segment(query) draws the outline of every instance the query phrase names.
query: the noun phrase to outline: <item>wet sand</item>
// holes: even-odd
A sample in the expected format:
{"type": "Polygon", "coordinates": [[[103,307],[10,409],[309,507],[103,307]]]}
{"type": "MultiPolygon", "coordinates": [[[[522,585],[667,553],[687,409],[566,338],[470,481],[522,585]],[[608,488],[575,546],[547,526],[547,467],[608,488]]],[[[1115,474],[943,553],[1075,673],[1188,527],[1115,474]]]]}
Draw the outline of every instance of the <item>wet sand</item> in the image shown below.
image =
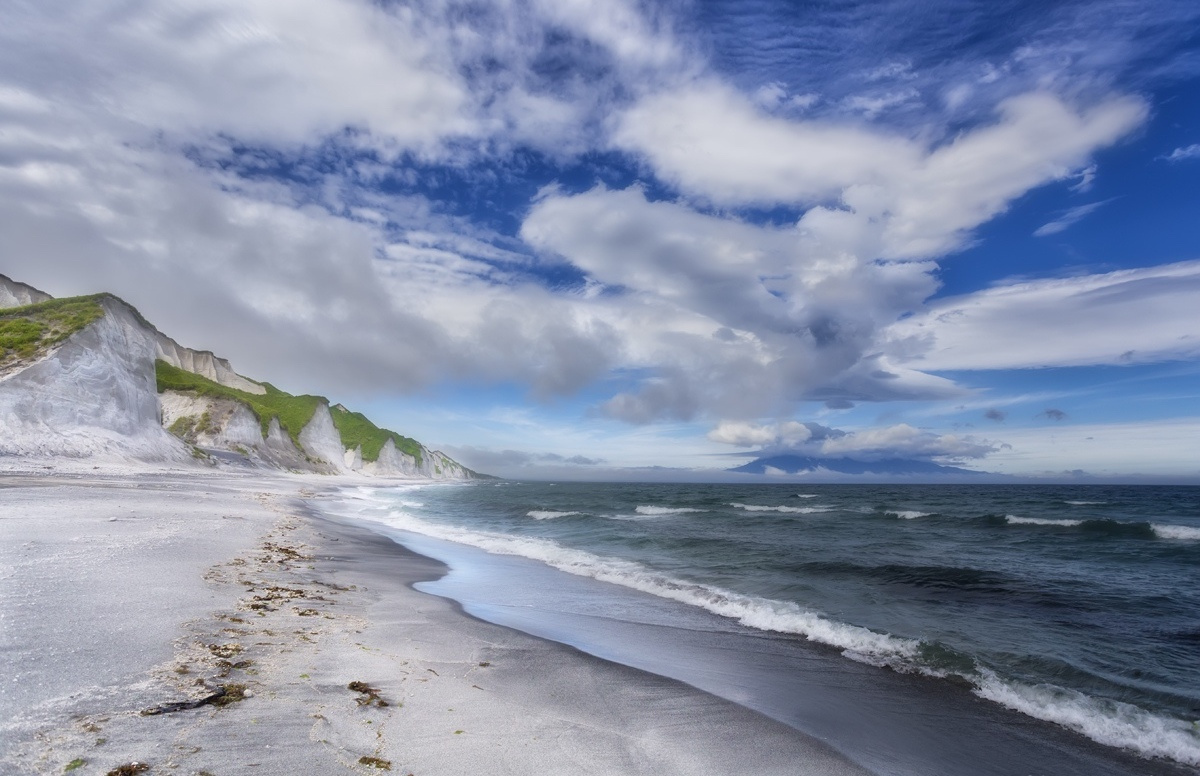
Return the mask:
{"type": "Polygon", "coordinates": [[[404,774],[867,774],[820,742],[767,717],[679,682],[589,656],[574,649],[469,617],[452,601],[418,592],[410,585],[442,576],[446,568],[367,530],[323,517],[306,506],[330,480],[287,476],[126,472],[108,476],[0,475],[0,648],[5,678],[0,694],[0,763],[5,774],[101,774],[134,762],[150,764],[148,773],[213,774],[399,773],[404,774]],[[142,712],[223,693],[215,704],[151,715],[142,712]]]}

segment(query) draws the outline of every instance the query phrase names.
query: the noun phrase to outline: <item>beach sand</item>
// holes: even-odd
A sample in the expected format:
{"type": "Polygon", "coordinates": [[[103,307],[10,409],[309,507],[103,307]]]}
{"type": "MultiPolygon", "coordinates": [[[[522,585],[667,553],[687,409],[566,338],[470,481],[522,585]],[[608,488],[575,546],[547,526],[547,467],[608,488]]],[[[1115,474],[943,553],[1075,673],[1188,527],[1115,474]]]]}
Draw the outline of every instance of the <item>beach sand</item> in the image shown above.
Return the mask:
{"type": "Polygon", "coordinates": [[[0,474],[0,770],[7,774],[104,774],[133,762],[150,764],[150,774],[471,774],[866,774],[818,741],[754,712],[681,683],[590,657],[568,647],[470,618],[451,601],[417,592],[409,585],[441,576],[444,567],[367,530],[322,516],[310,507],[333,480],[262,474],[127,471],[118,473],[0,474]],[[149,715],[143,711],[213,695],[224,688],[223,704],[149,715]]]}

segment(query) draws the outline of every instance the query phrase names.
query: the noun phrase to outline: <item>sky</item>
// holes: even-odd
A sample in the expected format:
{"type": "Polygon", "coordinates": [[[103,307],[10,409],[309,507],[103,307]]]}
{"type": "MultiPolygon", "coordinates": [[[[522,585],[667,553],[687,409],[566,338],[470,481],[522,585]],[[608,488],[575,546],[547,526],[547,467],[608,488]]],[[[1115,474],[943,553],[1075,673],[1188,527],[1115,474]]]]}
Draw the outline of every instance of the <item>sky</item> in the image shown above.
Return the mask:
{"type": "Polygon", "coordinates": [[[704,479],[763,455],[790,453],[829,459],[926,461],[1024,478],[1200,481],[1200,5],[1191,0],[792,2],[788,0],[109,0],[10,0],[0,7],[0,272],[58,296],[113,291],[182,344],[228,357],[239,372],[296,393],[322,393],[485,472],[511,477],[566,479],[704,479]]]}

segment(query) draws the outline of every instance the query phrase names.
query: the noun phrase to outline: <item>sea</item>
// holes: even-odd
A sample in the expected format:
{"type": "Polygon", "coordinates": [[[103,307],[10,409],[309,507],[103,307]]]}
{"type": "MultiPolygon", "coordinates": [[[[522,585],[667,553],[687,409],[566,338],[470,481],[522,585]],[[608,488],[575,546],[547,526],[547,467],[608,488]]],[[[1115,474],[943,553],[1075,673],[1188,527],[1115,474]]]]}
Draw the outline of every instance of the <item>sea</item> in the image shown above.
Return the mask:
{"type": "Polygon", "coordinates": [[[416,552],[439,558],[451,568],[446,576],[418,587],[457,601],[472,615],[573,646],[594,655],[683,681],[761,712],[824,741],[881,774],[1200,773],[1200,487],[1017,485],[598,484],[487,481],[462,484],[345,488],[329,505],[332,512],[371,526],[416,552]]]}

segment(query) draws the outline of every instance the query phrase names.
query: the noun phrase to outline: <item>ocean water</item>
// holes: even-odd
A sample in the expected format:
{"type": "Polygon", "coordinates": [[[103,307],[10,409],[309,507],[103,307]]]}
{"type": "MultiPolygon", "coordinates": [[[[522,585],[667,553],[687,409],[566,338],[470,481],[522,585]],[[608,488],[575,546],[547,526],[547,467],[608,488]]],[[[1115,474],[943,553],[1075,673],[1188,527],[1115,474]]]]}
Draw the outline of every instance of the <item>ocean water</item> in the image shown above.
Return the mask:
{"type": "MultiPolygon", "coordinates": [[[[1197,768],[1200,759],[1200,488],[1075,486],[968,486],[604,484],[492,482],[446,486],[355,488],[344,491],[336,510],[407,534],[463,545],[497,556],[518,557],[561,572],[645,594],[622,604],[620,619],[637,623],[639,600],[655,604],[657,621],[695,629],[699,611],[746,634],[771,634],[818,646],[857,663],[968,687],[977,698],[1066,728],[1106,746],[1197,768]]],[[[521,591],[522,606],[536,606],[536,591],[521,591]]]]}

